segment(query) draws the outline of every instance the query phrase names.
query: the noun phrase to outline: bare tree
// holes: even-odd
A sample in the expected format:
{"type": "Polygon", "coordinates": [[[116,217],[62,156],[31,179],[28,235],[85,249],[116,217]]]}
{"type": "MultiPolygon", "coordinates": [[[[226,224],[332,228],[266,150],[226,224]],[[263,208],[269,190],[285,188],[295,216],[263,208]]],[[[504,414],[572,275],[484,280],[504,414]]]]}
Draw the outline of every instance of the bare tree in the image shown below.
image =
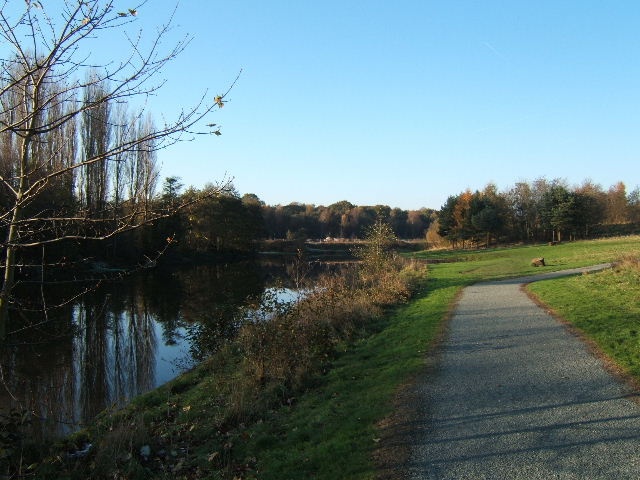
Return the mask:
{"type": "MultiPolygon", "coordinates": [[[[136,152],[135,161],[135,174],[137,181],[138,189],[136,193],[137,199],[137,204],[141,206],[144,218],[147,219],[151,203],[155,193],[158,179],[158,175],[156,155],[156,150],[154,147],[154,138],[140,145],[136,152]]],[[[139,121],[139,134],[144,136],[155,129],[153,121],[149,116],[139,121]]]]}
{"type": "MultiPolygon", "coordinates": [[[[94,107],[84,110],[81,117],[82,123],[82,130],[83,160],[98,157],[109,148],[111,129],[111,102],[101,102],[94,107]]],[[[103,215],[106,208],[108,189],[109,158],[105,157],[98,161],[84,165],[81,171],[83,182],[82,186],[87,214],[93,218],[97,218],[103,215]]],[[[99,75],[94,71],[89,74],[84,91],[84,103],[88,105],[93,104],[95,100],[103,97],[108,90],[108,86],[103,83],[95,83],[94,79],[99,75]]]]}
{"type": "MultiPolygon", "coordinates": [[[[113,212],[114,218],[117,218],[122,203],[125,197],[125,174],[126,152],[123,152],[111,158],[111,170],[109,175],[112,180],[111,185],[112,189],[110,195],[113,207],[113,212]]],[[[118,104],[113,115],[116,117],[115,126],[113,133],[113,141],[117,143],[125,143],[129,133],[127,118],[128,112],[125,104],[118,104]]]]}
{"type": "MultiPolygon", "coordinates": [[[[76,129],[79,122],[106,121],[109,106],[127,102],[145,103],[162,85],[157,76],[188,44],[188,36],[174,43],[168,51],[161,51],[161,45],[168,34],[171,18],[143,45],[141,33],[134,37],[126,35],[147,2],[119,12],[111,0],[61,0],[54,2],[26,0],[22,11],[14,16],[7,12],[18,10],[8,0],[0,1],[0,37],[8,54],[0,62],[0,186],[5,197],[0,215],[0,230],[5,236],[2,246],[3,281],[0,293],[0,339],[5,336],[16,271],[17,252],[24,248],[47,245],[69,239],[106,239],[167,214],[167,212],[140,212],[143,207],[130,202],[129,208],[105,212],[106,190],[91,191],[92,198],[84,200],[98,206],[104,214],[96,219],[79,210],[58,210],[36,206],[55,184],[63,183],[72,189],[80,171],[87,175],[108,175],[107,162],[118,161],[129,155],[137,156],[144,151],[144,157],[197,133],[220,133],[198,131],[198,125],[212,110],[223,106],[227,92],[207,100],[206,90],[193,107],[183,109],[174,119],[150,128],[138,128],[135,135],[102,136],[99,145],[88,144],[101,135],[98,126],[89,128],[89,138],[68,138],[67,133],[76,129]],[[90,64],[82,48],[86,42],[115,31],[122,31],[130,45],[121,58],[101,65],[90,64]],[[84,153],[73,157],[70,142],[85,142],[74,149],[84,153]]],[[[112,120],[119,121],[122,117],[115,116],[112,120]]],[[[127,130],[123,124],[115,127],[127,130]]],[[[142,111],[138,118],[146,118],[142,111]]]]}

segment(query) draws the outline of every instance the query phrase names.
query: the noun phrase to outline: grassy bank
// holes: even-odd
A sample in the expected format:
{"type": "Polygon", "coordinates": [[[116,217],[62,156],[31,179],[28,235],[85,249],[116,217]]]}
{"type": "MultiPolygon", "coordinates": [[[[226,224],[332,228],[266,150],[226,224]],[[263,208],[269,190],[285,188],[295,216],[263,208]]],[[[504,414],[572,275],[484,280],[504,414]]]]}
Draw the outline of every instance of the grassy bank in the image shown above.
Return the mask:
{"type": "MultiPolygon", "coordinates": [[[[387,379],[375,388],[369,383],[360,384],[359,391],[370,400],[352,402],[359,378],[368,380],[368,370],[380,370],[376,365],[361,369],[357,366],[375,353],[365,344],[385,330],[389,323],[388,310],[424,289],[424,266],[399,260],[383,250],[364,246],[358,254],[362,261],[356,265],[345,266],[339,274],[329,274],[296,304],[283,304],[273,299],[270,310],[239,317],[238,333],[200,366],[159,389],[137,398],[125,410],[106,412],[85,430],[64,440],[52,448],[45,458],[24,438],[12,436],[13,448],[2,450],[0,460],[12,461],[10,474],[40,478],[189,478],[300,478],[287,472],[300,466],[300,456],[292,455],[290,444],[302,448],[306,436],[322,433],[327,451],[305,455],[304,469],[311,475],[333,464],[342,437],[345,463],[340,469],[363,469],[362,463],[357,462],[352,438],[361,436],[360,428],[372,431],[371,423],[388,410],[380,396],[391,395],[395,387],[394,381],[387,379]],[[309,424],[309,415],[295,416],[312,409],[316,422],[309,424]],[[279,447],[287,452],[288,460],[278,453],[279,447]],[[319,425],[327,425],[325,433],[319,425]]],[[[369,465],[368,448],[362,448],[362,461],[369,465]]],[[[399,367],[390,361],[388,375],[393,375],[399,367]]],[[[323,442],[309,442],[315,447],[323,442]]]]}
{"type": "Polygon", "coordinates": [[[414,256],[436,262],[453,262],[451,263],[439,263],[432,266],[431,273],[439,278],[448,278],[454,281],[471,282],[524,275],[541,272],[541,268],[530,266],[531,259],[541,257],[545,258],[546,266],[542,271],[560,270],[614,261],[627,254],[640,254],[640,236],[573,242],[554,245],[518,246],[513,247],[471,251],[457,251],[445,250],[434,252],[421,252],[414,256]]]}
{"type": "Polygon", "coordinates": [[[553,311],[571,324],[597,344],[598,348],[617,364],[626,373],[631,375],[636,381],[640,380],[640,257],[637,253],[620,257],[614,268],[599,273],[532,283],[528,288],[540,300],[551,307],[553,311]]]}
{"type": "Polygon", "coordinates": [[[414,300],[380,321],[377,332],[359,341],[337,359],[333,368],[314,389],[309,391],[292,407],[273,412],[269,420],[252,431],[248,450],[260,453],[260,479],[298,479],[302,478],[331,479],[372,479],[376,470],[371,456],[380,439],[377,423],[391,412],[392,400],[397,389],[410,375],[418,372],[424,364],[423,358],[457,289],[449,287],[439,288],[434,281],[424,285],[414,300]]]}
{"type": "MultiPolygon", "coordinates": [[[[39,478],[145,478],[374,479],[378,473],[373,455],[380,446],[387,448],[380,424],[393,410],[393,403],[399,389],[424,369],[426,355],[459,289],[473,282],[614,261],[624,255],[640,255],[640,237],[546,246],[519,247],[471,252],[419,252],[415,258],[445,262],[430,265],[428,276],[414,277],[415,293],[409,302],[392,308],[390,299],[378,298],[369,290],[361,290],[358,297],[351,292],[337,304],[325,296],[310,304],[305,319],[326,318],[326,307],[351,311],[349,323],[336,325],[316,321],[279,323],[273,355],[247,360],[246,352],[263,344],[269,336],[256,325],[247,331],[244,343],[230,345],[195,370],[157,390],[135,400],[129,409],[113,414],[105,413],[94,426],[58,447],[49,458],[23,473],[37,472],[39,478]],[[80,450],[91,442],[91,453],[83,459],[71,459],[66,453],[80,450]],[[531,258],[544,256],[548,266],[542,269],[529,266],[531,258]],[[385,305],[382,310],[357,313],[356,306],[385,305]],[[292,331],[300,342],[299,346],[283,340],[285,331],[292,331]],[[303,368],[310,361],[315,368],[303,368]],[[307,328],[321,323],[322,328],[307,328]]],[[[634,337],[640,330],[628,325],[615,338],[634,337]]],[[[563,300],[569,306],[582,301],[578,296],[563,300]]],[[[583,287],[585,297],[597,285],[583,287]]],[[[590,279],[604,278],[605,273],[586,276],[590,279]]],[[[626,315],[626,310],[614,310],[614,316],[626,315]]],[[[555,290],[578,290],[558,286],[555,290]]],[[[616,304],[628,303],[626,297],[616,304]]]]}

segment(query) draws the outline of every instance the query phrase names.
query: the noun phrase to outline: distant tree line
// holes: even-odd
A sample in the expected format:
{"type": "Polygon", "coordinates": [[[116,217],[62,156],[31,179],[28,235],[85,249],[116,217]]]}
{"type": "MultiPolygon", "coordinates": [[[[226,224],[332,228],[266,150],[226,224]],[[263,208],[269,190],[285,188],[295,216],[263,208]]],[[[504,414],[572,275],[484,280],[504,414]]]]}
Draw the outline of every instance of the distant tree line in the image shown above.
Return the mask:
{"type": "Polygon", "coordinates": [[[291,239],[298,238],[318,239],[335,238],[350,239],[363,239],[370,228],[376,221],[381,220],[390,225],[397,237],[405,239],[423,238],[429,226],[435,217],[435,211],[430,209],[410,210],[404,210],[383,205],[369,206],[357,206],[346,201],[342,201],[326,206],[318,206],[300,203],[293,203],[288,205],[262,206],[267,237],[276,239],[283,238],[291,239]]]}
{"type": "Polygon", "coordinates": [[[488,245],[493,241],[518,242],[547,241],[558,241],[614,234],[637,233],[640,229],[640,188],[628,193],[624,182],[617,182],[607,190],[588,180],[578,186],[570,187],[565,180],[540,178],[532,182],[523,181],[500,193],[494,184],[489,184],[481,191],[468,190],[449,197],[438,213],[438,221],[434,226],[437,233],[454,247],[488,245]]]}
{"type": "Polygon", "coordinates": [[[148,200],[150,209],[170,211],[175,205],[189,205],[171,216],[154,221],[151,225],[125,234],[109,242],[101,254],[132,262],[144,255],[151,256],[171,244],[169,252],[179,256],[244,254],[255,250],[261,240],[304,240],[363,239],[377,221],[390,225],[396,237],[403,239],[422,239],[432,246],[434,237],[453,247],[475,247],[494,243],[556,241],[620,234],[640,232],[640,188],[627,193],[625,183],[619,182],[606,189],[588,180],[572,188],[564,180],[540,178],[532,182],[522,181],[501,192],[493,183],[473,192],[469,190],[450,196],[439,211],[426,208],[418,210],[404,210],[383,205],[358,206],[344,200],[327,206],[299,203],[269,206],[255,194],[241,194],[231,187],[224,189],[212,184],[200,189],[190,187],[184,190],[180,177],[165,178],[160,193],[151,195],[148,200]]]}
{"type": "MultiPolygon", "coordinates": [[[[190,203],[189,207],[183,209],[175,216],[162,220],[153,228],[154,248],[160,248],[168,237],[175,245],[173,250],[183,254],[223,254],[247,252],[255,249],[259,240],[294,240],[363,239],[378,220],[387,223],[399,238],[423,238],[432,221],[436,218],[436,211],[429,209],[407,211],[382,205],[372,206],[357,206],[345,201],[323,206],[299,203],[271,206],[267,205],[255,194],[240,195],[233,187],[221,194],[210,194],[209,189],[217,190],[216,186],[206,186],[200,190],[192,187],[181,193],[182,185],[178,177],[169,177],[165,181],[162,192],[156,199],[168,208],[173,203],[190,203]]],[[[136,242],[127,242],[130,246],[136,242]]]]}
{"type": "MultiPolygon", "coordinates": [[[[231,186],[207,185],[201,189],[190,187],[184,190],[180,177],[167,177],[157,193],[157,173],[153,156],[141,151],[94,175],[84,172],[71,183],[62,182],[43,199],[48,208],[69,208],[74,205],[89,219],[116,207],[119,201],[146,206],[138,211],[171,211],[177,206],[182,206],[174,215],[154,220],[148,225],[104,241],[77,241],[60,246],[50,246],[46,258],[60,261],[74,255],[134,264],[144,257],[151,258],[170,244],[169,255],[181,257],[204,255],[213,256],[248,253],[255,250],[261,240],[292,240],[363,239],[377,220],[388,224],[399,239],[423,239],[433,246],[433,237],[453,247],[470,247],[502,242],[558,241],[614,234],[637,233],[640,229],[640,189],[628,192],[621,181],[606,190],[590,181],[571,188],[564,180],[540,178],[532,182],[520,182],[501,192],[493,183],[473,192],[469,190],[450,196],[439,211],[430,209],[404,210],[383,205],[358,206],[344,200],[327,206],[299,203],[269,206],[254,194],[240,194],[231,186]],[[118,169],[125,169],[127,190],[118,193],[118,169]]],[[[36,261],[42,253],[33,252],[36,261]]]]}

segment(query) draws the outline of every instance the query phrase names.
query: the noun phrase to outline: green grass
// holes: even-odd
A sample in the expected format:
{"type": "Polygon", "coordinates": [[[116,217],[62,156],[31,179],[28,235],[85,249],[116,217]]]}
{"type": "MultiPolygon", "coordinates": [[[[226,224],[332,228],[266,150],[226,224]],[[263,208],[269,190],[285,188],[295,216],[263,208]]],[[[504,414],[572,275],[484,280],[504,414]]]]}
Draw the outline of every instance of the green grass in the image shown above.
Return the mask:
{"type": "Polygon", "coordinates": [[[368,338],[359,342],[340,356],[334,367],[318,387],[304,395],[293,407],[274,412],[272,417],[252,431],[248,451],[259,452],[258,467],[261,479],[369,479],[375,477],[375,468],[372,462],[372,452],[377,444],[379,433],[375,425],[391,412],[393,399],[399,387],[423,368],[425,356],[458,289],[454,286],[441,284],[433,278],[412,302],[395,310],[392,315],[384,320],[386,327],[368,338]]]}
{"type": "Polygon", "coordinates": [[[625,371],[640,381],[640,269],[636,266],[623,266],[597,273],[534,283],[529,286],[529,290],[558,314],[576,327],[589,338],[594,341],[603,352],[625,371]]]}
{"type": "Polygon", "coordinates": [[[565,269],[613,261],[626,253],[640,253],[640,236],[609,239],[563,243],[555,245],[521,246],[485,250],[467,251],[449,251],[421,252],[413,255],[417,258],[441,261],[452,261],[456,263],[442,263],[432,266],[432,274],[441,277],[451,278],[455,281],[471,282],[539,273],[541,269],[530,265],[531,258],[544,257],[547,265],[544,271],[565,269]]]}

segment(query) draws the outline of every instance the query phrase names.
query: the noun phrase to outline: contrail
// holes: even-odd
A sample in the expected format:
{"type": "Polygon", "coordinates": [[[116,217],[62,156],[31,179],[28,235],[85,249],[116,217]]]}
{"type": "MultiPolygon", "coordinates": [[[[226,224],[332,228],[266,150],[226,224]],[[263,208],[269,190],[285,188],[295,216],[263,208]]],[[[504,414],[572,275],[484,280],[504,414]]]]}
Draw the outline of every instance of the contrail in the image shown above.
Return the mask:
{"type": "Polygon", "coordinates": [[[504,60],[507,61],[507,58],[503,55],[495,48],[488,42],[483,42],[483,45],[486,47],[499,57],[504,60]]]}

